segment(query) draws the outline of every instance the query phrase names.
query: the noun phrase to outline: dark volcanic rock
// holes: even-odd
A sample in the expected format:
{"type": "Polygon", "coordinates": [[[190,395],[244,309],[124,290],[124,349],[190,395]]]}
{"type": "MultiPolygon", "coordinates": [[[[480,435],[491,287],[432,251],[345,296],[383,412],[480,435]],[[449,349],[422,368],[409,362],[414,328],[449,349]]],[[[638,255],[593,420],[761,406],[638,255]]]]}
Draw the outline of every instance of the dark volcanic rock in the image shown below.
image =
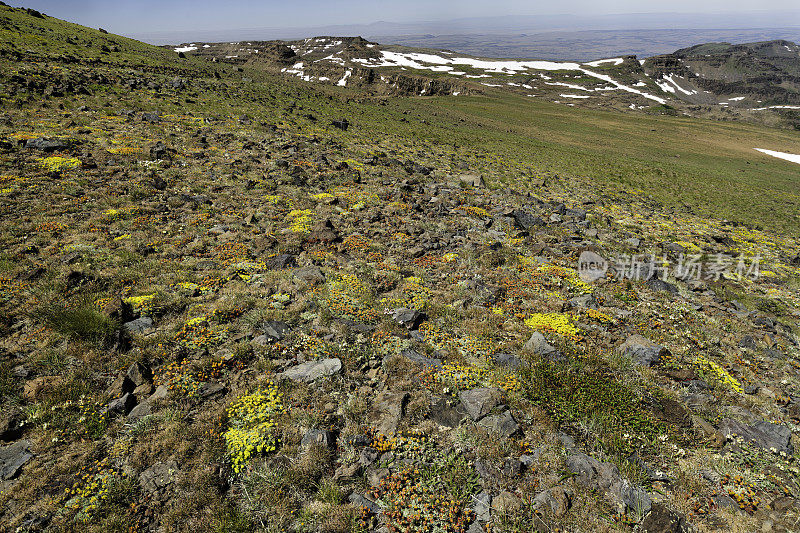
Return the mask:
{"type": "Polygon", "coordinates": [[[46,152],[62,151],[70,147],[66,142],[56,139],[52,139],[41,137],[39,138],[29,139],[24,143],[24,148],[40,150],[46,152]]]}
{"type": "Polygon", "coordinates": [[[784,453],[788,455],[792,455],[794,450],[791,442],[791,431],[788,427],[764,421],[759,421],[752,425],[747,425],[731,419],[724,419],[720,426],[720,430],[725,437],[732,438],[741,437],[746,442],[754,444],[762,449],[778,453],[784,453]]]}
{"type": "Polygon", "coordinates": [[[477,388],[460,392],[459,397],[466,411],[473,420],[479,420],[490,413],[492,409],[501,403],[503,395],[501,390],[496,388],[477,388]]]}
{"type": "Polygon", "coordinates": [[[624,355],[631,357],[633,361],[643,366],[652,366],[658,363],[663,355],[667,355],[669,352],[666,348],[655,343],[639,335],[631,335],[624,343],[615,349],[624,355]]]}
{"type": "Polygon", "coordinates": [[[9,445],[0,447],[0,481],[12,479],[18,475],[23,465],[29,461],[34,455],[29,451],[31,444],[29,440],[22,440],[9,445]]]}
{"type": "Polygon", "coordinates": [[[546,222],[540,217],[536,216],[525,210],[517,209],[512,212],[512,215],[518,227],[529,232],[538,227],[545,226],[546,222]]]}

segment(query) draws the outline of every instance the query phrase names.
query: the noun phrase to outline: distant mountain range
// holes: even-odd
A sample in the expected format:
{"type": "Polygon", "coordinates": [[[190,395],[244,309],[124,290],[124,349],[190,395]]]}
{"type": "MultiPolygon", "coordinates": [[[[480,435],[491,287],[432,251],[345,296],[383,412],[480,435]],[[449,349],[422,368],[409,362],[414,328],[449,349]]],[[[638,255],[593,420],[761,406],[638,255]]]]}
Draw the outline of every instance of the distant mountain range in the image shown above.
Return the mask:
{"type": "Polygon", "coordinates": [[[709,43],[643,59],[629,55],[578,62],[542,60],[491,59],[452,51],[379,44],[359,37],[321,36],[291,41],[247,41],[208,43],[197,42],[168,47],[181,54],[199,56],[214,61],[258,68],[301,79],[310,83],[333,84],[373,95],[453,96],[502,91],[573,106],[653,113],[667,113],[798,126],[800,121],[800,47],[790,41],[777,40],[738,45],[726,43],[709,43]]]}
{"type": "Polygon", "coordinates": [[[750,13],[714,14],[655,13],[593,16],[558,15],[469,18],[423,22],[386,22],[308,27],[261,27],[142,33],[129,36],[154,44],[198,41],[211,42],[251,40],[293,40],[321,35],[359,35],[376,42],[452,50],[489,57],[536,58],[583,61],[598,57],[634,54],[640,57],[666,53],[696,44],[713,41],[750,42],[779,39],[800,40],[800,11],[767,12],[755,11],[750,13]]]}
{"type": "Polygon", "coordinates": [[[557,31],[497,34],[491,33],[455,34],[381,35],[367,35],[368,39],[377,42],[415,47],[452,50],[468,54],[489,57],[516,58],[535,58],[551,60],[588,61],[601,57],[610,57],[632,55],[643,58],[672,52],[676,50],[701,43],[716,42],[742,43],[778,40],[800,41],[800,28],[730,29],[663,29],[557,31]]]}

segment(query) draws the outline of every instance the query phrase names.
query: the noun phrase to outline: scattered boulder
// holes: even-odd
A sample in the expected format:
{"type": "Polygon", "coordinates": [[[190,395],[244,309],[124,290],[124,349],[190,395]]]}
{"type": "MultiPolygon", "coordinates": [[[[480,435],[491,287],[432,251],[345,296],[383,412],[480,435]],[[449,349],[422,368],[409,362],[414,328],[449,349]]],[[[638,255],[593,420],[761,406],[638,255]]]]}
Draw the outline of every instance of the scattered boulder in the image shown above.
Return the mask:
{"type": "Polygon", "coordinates": [[[353,463],[351,464],[343,464],[337,467],[334,473],[333,480],[338,483],[353,483],[359,478],[362,472],[362,466],[358,463],[353,463]]]}
{"type": "Polygon", "coordinates": [[[264,346],[273,342],[283,340],[289,332],[291,328],[287,323],[280,321],[267,321],[260,326],[258,330],[261,334],[253,339],[253,343],[260,346],[264,346]]]}
{"type": "Polygon", "coordinates": [[[506,459],[501,470],[504,476],[511,478],[515,478],[521,475],[525,467],[521,460],[514,458],[506,458],[506,459]]]}
{"type": "Polygon", "coordinates": [[[143,418],[152,414],[152,408],[149,401],[145,401],[135,406],[128,414],[126,419],[128,423],[135,423],[143,418]]]}
{"type": "Polygon", "coordinates": [[[643,513],[649,512],[651,506],[651,498],[644,489],[631,483],[622,477],[617,467],[610,463],[602,462],[581,452],[567,457],[566,463],[569,470],[577,474],[578,478],[584,485],[604,491],[607,498],[622,512],[633,511],[643,513]]]}
{"type": "Polygon", "coordinates": [[[484,527],[480,522],[476,520],[471,523],[468,528],[466,532],[467,533],[484,533],[487,531],[484,527]]]}
{"type": "Polygon", "coordinates": [[[157,493],[173,484],[176,479],[181,474],[177,464],[173,459],[169,461],[156,463],[141,473],[139,477],[139,485],[145,493],[152,494],[157,493]]]}
{"type": "Polygon", "coordinates": [[[33,379],[26,382],[23,388],[23,398],[29,401],[35,401],[45,392],[53,388],[53,386],[61,379],[57,376],[42,376],[33,379]]]}
{"type": "Polygon", "coordinates": [[[534,499],[533,504],[534,509],[539,512],[547,513],[556,518],[561,518],[569,511],[572,501],[572,495],[562,486],[557,486],[539,493],[534,499]]]}
{"type": "Polygon", "coordinates": [[[476,188],[481,188],[485,187],[485,185],[482,177],[478,175],[472,174],[461,174],[458,178],[459,182],[462,186],[466,186],[476,188]]]}
{"type": "Polygon", "coordinates": [[[492,511],[504,515],[513,515],[519,513],[522,509],[522,502],[520,498],[514,494],[508,491],[504,491],[492,499],[492,511]]]}
{"type": "Polygon", "coordinates": [[[167,398],[169,394],[169,390],[166,385],[163,384],[158,386],[151,396],[146,400],[149,402],[156,402],[167,398]]]}
{"type": "Polygon", "coordinates": [[[333,435],[330,431],[324,430],[313,429],[306,432],[302,439],[300,444],[301,448],[308,448],[315,445],[319,445],[328,448],[333,447],[335,441],[333,435]]]}
{"type": "Polygon", "coordinates": [[[369,509],[370,512],[377,514],[381,511],[380,507],[377,503],[363,495],[353,492],[348,497],[348,502],[358,508],[364,508],[369,509]]]}
{"type": "Polygon", "coordinates": [[[324,282],[326,278],[324,274],[320,268],[315,266],[307,266],[292,270],[292,275],[306,284],[313,285],[324,282]]]}
{"type": "Polygon", "coordinates": [[[332,244],[340,240],[338,233],[330,220],[325,220],[316,224],[312,229],[308,237],[308,241],[314,243],[332,244]]]}
{"type": "Polygon", "coordinates": [[[156,124],[162,121],[161,117],[156,113],[148,112],[144,112],[141,116],[142,122],[147,122],[152,124],[156,124]]]}
{"type": "Polygon", "coordinates": [[[677,401],[669,398],[665,398],[658,401],[653,410],[655,415],[659,418],[673,425],[681,427],[687,428],[692,426],[691,413],[677,401]]]}
{"type": "Polygon", "coordinates": [[[520,427],[510,412],[506,410],[503,414],[486,416],[477,423],[486,429],[490,432],[506,438],[510,437],[519,431],[520,427]]]}
{"type": "Polygon", "coordinates": [[[20,436],[25,420],[24,414],[18,408],[9,408],[0,414],[0,441],[12,441],[20,436]]]}
{"type": "Polygon", "coordinates": [[[149,317],[141,317],[123,324],[125,330],[132,334],[143,335],[151,332],[155,329],[153,320],[149,317]]]}
{"type": "Polygon", "coordinates": [[[34,455],[30,452],[31,443],[27,440],[22,440],[6,446],[0,446],[0,481],[5,481],[15,478],[19,473],[21,469],[34,455]]]}
{"type": "Polygon", "coordinates": [[[689,529],[685,516],[681,514],[671,511],[664,505],[660,503],[653,503],[651,509],[644,518],[639,526],[640,533],[687,533],[689,529]]]}
{"type": "MultiPolygon", "coordinates": [[[[412,349],[408,348],[400,351],[399,355],[404,358],[412,362],[420,365],[424,367],[442,367],[442,361],[437,358],[428,357],[421,354],[412,349]]],[[[389,360],[388,356],[384,361],[389,360]]]]}
{"type": "Polygon", "coordinates": [[[396,431],[399,423],[405,412],[405,408],[409,398],[409,394],[405,392],[384,391],[376,396],[372,404],[372,411],[368,416],[368,420],[372,426],[376,427],[378,432],[388,436],[393,435],[396,431]]]}
{"type": "Polygon", "coordinates": [[[224,384],[220,383],[204,383],[198,390],[198,394],[202,399],[207,399],[215,397],[222,396],[227,393],[227,389],[224,384]]]}
{"type": "Polygon", "coordinates": [[[42,137],[30,139],[25,141],[24,147],[27,149],[33,149],[48,152],[62,151],[68,149],[70,144],[58,139],[53,139],[42,137]]]}
{"type": "Polygon", "coordinates": [[[692,422],[695,427],[697,427],[713,447],[720,448],[725,445],[726,437],[707,421],[696,415],[692,415],[692,422]]]}
{"type": "Polygon", "coordinates": [[[732,438],[741,437],[746,442],[751,443],[764,450],[771,451],[774,453],[783,453],[789,455],[793,455],[794,449],[791,443],[791,430],[785,426],[771,423],[767,421],[759,421],[752,425],[747,425],[732,419],[724,419],[720,425],[720,430],[723,435],[728,438],[732,438]]]}
{"type": "Polygon", "coordinates": [[[551,345],[547,341],[543,335],[539,332],[534,332],[528,340],[523,346],[523,350],[543,357],[547,357],[556,354],[557,350],[551,345]]]}
{"type": "Polygon", "coordinates": [[[590,293],[591,294],[586,294],[575,297],[569,300],[569,304],[571,308],[575,308],[582,309],[580,308],[597,309],[597,300],[594,294],[590,293]]]}
{"type": "Polygon", "coordinates": [[[266,268],[273,270],[278,270],[288,268],[296,265],[296,261],[294,256],[287,254],[279,254],[268,258],[264,261],[266,268]]]}
{"type": "Polygon", "coordinates": [[[342,368],[341,360],[337,358],[328,358],[328,359],[306,362],[291,368],[277,375],[278,379],[289,379],[293,381],[306,382],[312,382],[321,378],[331,376],[340,372],[342,368]]]}
{"type": "Polygon", "coordinates": [[[482,490],[482,492],[472,497],[473,505],[473,511],[475,512],[476,520],[482,522],[488,522],[491,518],[491,505],[492,501],[491,496],[488,492],[482,490]]]}
{"type": "Polygon", "coordinates": [[[509,368],[516,369],[522,367],[524,363],[523,360],[511,354],[503,353],[496,353],[493,357],[495,364],[499,366],[509,368]]]}
{"type": "Polygon", "coordinates": [[[379,456],[379,452],[374,448],[370,447],[366,447],[361,450],[359,457],[359,462],[362,466],[367,467],[371,466],[377,460],[379,456]]]}
{"type": "Polygon", "coordinates": [[[459,398],[465,410],[473,420],[477,421],[489,414],[493,408],[502,402],[503,395],[501,390],[496,388],[489,388],[483,387],[459,392],[459,398]]]}
{"type": "Polygon", "coordinates": [[[753,336],[749,335],[744,335],[738,343],[738,347],[753,350],[757,350],[758,346],[757,342],[753,336]]]}
{"type": "Polygon", "coordinates": [[[652,290],[660,292],[667,292],[672,295],[679,295],[679,290],[677,286],[660,279],[654,277],[645,282],[645,285],[652,290]]]}
{"type": "Polygon", "coordinates": [[[425,315],[416,310],[407,308],[397,308],[391,311],[392,317],[397,323],[404,326],[410,330],[415,330],[425,318],[425,315]]]}
{"type": "Polygon", "coordinates": [[[664,347],[659,345],[640,335],[634,334],[629,337],[625,342],[616,348],[619,353],[629,357],[638,364],[649,367],[659,363],[661,357],[669,354],[669,350],[664,347]]]}
{"type": "Polygon", "coordinates": [[[512,212],[511,214],[517,226],[522,229],[529,232],[538,227],[545,226],[546,222],[541,217],[535,216],[525,210],[517,209],[512,212]]]}
{"type": "Polygon", "coordinates": [[[432,405],[429,412],[429,418],[438,424],[449,428],[453,428],[458,426],[467,414],[466,410],[461,402],[451,402],[446,398],[441,398],[432,405]]]}
{"type": "Polygon", "coordinates": [[[131,393],[126,393],[121,397],[113,400],[106,405],[104,412],[110,415],[127,415],[133,408],[136,404],[135,396],[131,393]]]}
{"type": "Polygon", "coordinates": [[[151,160],[163,160],[167,158],[169,154],[169,151],[165,144],[161,141],[158,141],[150,147],[149,151],[151,160]]]}
{"type": "Polygon", "coordinates": [[[151,369],[147,366],[139,362],[134,362],[129,367],[126,373],[127,378],[137,387],[142,385],[151,381],[153,377],[151,369]]]}

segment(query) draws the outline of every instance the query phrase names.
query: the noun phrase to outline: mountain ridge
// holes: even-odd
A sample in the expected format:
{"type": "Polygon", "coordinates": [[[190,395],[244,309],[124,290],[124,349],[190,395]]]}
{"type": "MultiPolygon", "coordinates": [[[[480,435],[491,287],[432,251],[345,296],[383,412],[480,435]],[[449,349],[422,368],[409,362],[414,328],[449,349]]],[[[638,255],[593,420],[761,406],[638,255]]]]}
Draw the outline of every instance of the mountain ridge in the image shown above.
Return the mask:
{"type": "Polygon", "coordinates": [[[639,110],[651,108],[654,102],[693,116],[711,116],[771,123],[778,121],[789,127],[800,127],[797,111],[800,101],[800,88],[795,81],[800,64],[800,47],[788,41],[780,40],[730,46],[723,51],[727,62],[725,74],[729,77],[735,74],[740,78],[736,83],[725,83],[719,77],[723,71],[709,64],[721,61],[720,44],[708,43],[637,61],[635,55],[580,63],[513,60],[488,60],[446,50],[434,50],[382,45],[356,37],[319,36],[298,41],[253,41],[234,43],[188,43],[171,47],[176,51],[220,61],[277,67],[285,74],[297,76],[306,81],[347,84],[355,83],[378,94],[429,95],[465,95],[500,87],[538,98],[545,98],[570,105],[639,110]],[[575,82],[576,71],[607,84],[575,82]],[[275,47],[281,47],[281,57],[273,58],[275,47]],[[712,49],[716,50],[717,55],[701,53],[712,49]],[[393,72],[395,76],[382,76],[380,72],[393,72]],[[691,64],[683,65],[691,56],[691,64]]]}

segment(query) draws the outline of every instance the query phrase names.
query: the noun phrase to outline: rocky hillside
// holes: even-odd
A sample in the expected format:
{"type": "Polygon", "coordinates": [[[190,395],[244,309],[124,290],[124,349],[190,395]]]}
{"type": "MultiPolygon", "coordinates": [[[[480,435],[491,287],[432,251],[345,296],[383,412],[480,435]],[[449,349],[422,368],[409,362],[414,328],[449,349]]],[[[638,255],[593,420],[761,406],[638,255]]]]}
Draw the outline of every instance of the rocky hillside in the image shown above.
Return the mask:
{"type": "Polygon", "coordinates": [[[268,68],[306,81],[352,87],[375,94],[410,95],[464,95],[496,90],[509,91],[572,106],[653,112],[682,112],[693,116],[743,120],[793,126],[800,103],[797,81],[800,68],[800,47],[788,41],[775,41],[738,45],[710,43],[639,61],[633,56],[598,60],[586,63],[487,59],[467,56],[448,51],[427,50],[370,43],[358,37],[317,37],[298,41],[215,43],[189,43],[167,48],[186,55],[194,55],[212,60],[268,68]]]}
{"type": "Polygon", "coordinates": [[[781,113],[790,120],[794,120],[800,107],[800,47],[795,43],[780,40],[737,45],[725,43],[710,43],[679,50],[672,54],[648,58],[644,64],[645,71],[651,76],[661,80],[662,88],[684,101],[702,106],[723,106],[737,112],[758,112],[773,111],[781,113]]]}
{"type": "MultiPolygon", "coordinates": [[[[11,531],[289,531],[293,532],[794,531],[800,518],[800,473],[797,454],[800,417],[800,352],[798,345],[800,243],[788,233],[692,214],[691,207],[667,207],[634,188],[602,186],[589,179],[530,169],[530,160],[469,145],[457,127],[442,142],[390,128],[392,123],[416,118],[381,102],[367,109],[392,113],[380,128],[369,121],[351,88],[311,86],[254,67],[179,55],[0,5],[0,244],[0,529],[11,531]],[[78,41],[74,54],[61,46],[65,34],[78,41]]],[[[446,119],[445,107],[425,118],[425,130],[446,119]]]]}

